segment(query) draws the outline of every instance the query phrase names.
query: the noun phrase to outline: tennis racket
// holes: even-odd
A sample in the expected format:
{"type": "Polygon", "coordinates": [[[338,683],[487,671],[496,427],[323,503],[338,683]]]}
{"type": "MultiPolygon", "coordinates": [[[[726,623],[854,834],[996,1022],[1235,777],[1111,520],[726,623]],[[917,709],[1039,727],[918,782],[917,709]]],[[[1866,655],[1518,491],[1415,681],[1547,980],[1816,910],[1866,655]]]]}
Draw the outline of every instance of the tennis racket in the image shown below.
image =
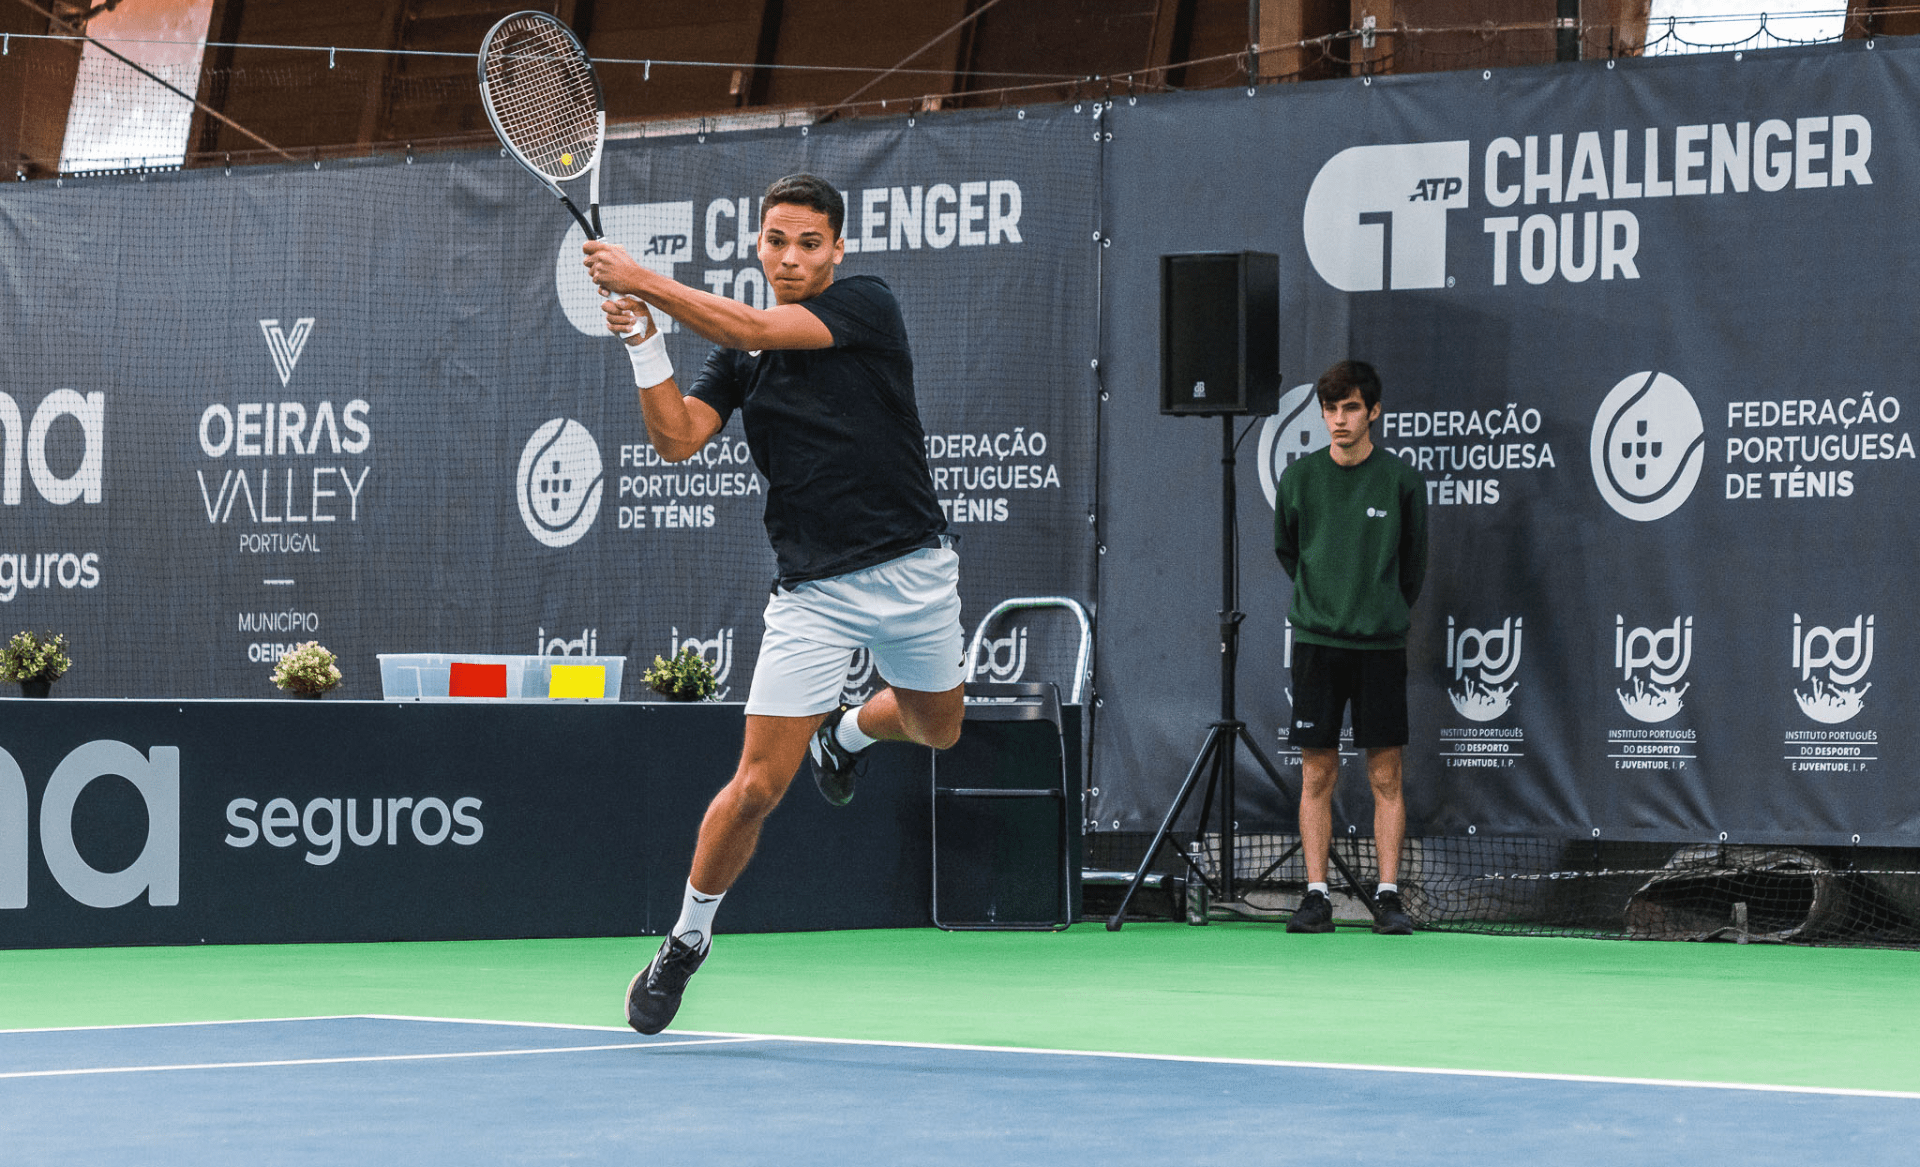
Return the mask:
{"type": "Polygon", "coordinates": [[[590,58],[568,26],[546,13],[525,10],[500,19],[485,36],[478,55],[479,87],[487,118],[504,148],[569,210],[591,241],[602,238],[599,217],[599,172],[605,132],[604,97],[590,58]],[[589,212],[584,215],[559,184],[576,179],[587,174],[589,212]]]}

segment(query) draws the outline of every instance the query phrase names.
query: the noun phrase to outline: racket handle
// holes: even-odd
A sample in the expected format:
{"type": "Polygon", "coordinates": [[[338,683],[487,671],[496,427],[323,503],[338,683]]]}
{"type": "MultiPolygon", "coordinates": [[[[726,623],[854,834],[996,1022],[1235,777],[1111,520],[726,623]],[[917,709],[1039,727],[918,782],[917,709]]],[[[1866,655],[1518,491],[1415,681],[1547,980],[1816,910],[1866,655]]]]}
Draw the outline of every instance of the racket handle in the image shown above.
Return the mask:
{"type": "MultiPolygon", "coordinates": [[[[634,326],[624,331],[615,334],[623,338],[632,337],[644,328],[640,320],[636,315],[634,326]]],[[[618,294],[609,292],[605,289],[596,285],[596,290],[604,300],[613,300],[623,298],[618,294]]]]}

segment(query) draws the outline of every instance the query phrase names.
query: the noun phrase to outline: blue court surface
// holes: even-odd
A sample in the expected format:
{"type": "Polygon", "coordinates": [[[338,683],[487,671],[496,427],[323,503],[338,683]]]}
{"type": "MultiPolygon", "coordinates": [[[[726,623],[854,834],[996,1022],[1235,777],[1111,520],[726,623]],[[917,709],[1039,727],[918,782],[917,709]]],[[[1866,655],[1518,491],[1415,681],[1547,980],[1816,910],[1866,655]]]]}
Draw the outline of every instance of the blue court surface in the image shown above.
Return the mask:
{"type": "Polygon", "coordinates": [[[363,1016],[224,1023],[0,1032],[0,1163],[25,1164],[439,1164],[548,1163],[1060,1165],[1369,1163],[1544,1167],[1572,1164],[1912,1164],[1920,1154],[1920,1095],[1529,1076],[692,1033],[647,1038],[616,1029],[363,1016]]]}

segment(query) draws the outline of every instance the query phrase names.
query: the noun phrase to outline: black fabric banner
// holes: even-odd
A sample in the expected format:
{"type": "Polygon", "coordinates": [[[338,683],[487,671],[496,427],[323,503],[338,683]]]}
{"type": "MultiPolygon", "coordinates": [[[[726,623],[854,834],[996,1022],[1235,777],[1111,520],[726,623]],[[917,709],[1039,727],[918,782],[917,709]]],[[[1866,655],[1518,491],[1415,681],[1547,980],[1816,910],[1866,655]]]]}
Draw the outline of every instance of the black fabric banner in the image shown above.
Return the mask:
{"type": "MultiPolygon", "coordinates": [[[[1269,554],[1273,477],[1325,441],[1307,384],[1336,358],[1372,360],[1388,394],[1376,438],[1428,478],[1434,559],[1413,632],[1409,802],[1416,832],[1920,844],[1920,792],[1902,776],[1920,740],[1896,713],[1916,683],[1912,624],[1895,603],[1915,543],[1910,327],[1887,311],[1920,273],[1920,247],[1905,229],[1920,173],[1920,55],[1881,42],[1796,51],[1331,82],[613,145],[606,184],[610,234],[681,280],[760,303],[766,292],[750,252],[756,195],[775,174],[813,168],[848,193],[847,268],[888,278],[908,316],[935,485],[964,542],[963,595],[984,678],[1073,680],[1079,626],[1066,609],[1022,609],[979,627],[1008,598],[1100,600],[1090,817],[1102,831],[1155,825],[1217,712],[1220,422],[1158,415],[1158,256],[1251,248],[1280,256],[1283,399],[1277,417],[1239,424],[1240,715],[1287,767],[1287,583],[1269,554]]],[[[596,326],[571,224],[509,161],[492,154],[12,185],[1,190],[0,624],[68,631],[79,664],[56,692],[76,696],[263,696],[274,655],[311,638],[341,652],[352,696],[376,695],[375,652],[474,651],[628,656],[627,699],[651,657],[691,643],[717,665],[730,700],[746,694],[771,560],[737,422],[694,463],[663,467],[646,445],[625,362],[596,326]]],[[[1251,764],[1240,783],[1247,826],[1292,821],[1251,764]]],[[[675,332],[668,349],[689,373],[706,346],[675,332]]],[[[1341,815],[1365,828],[1366,793],[1352,782],[1341,815]]],[[[849,695],[878,683],[857,659],[849,695]]]]}
{"type": "MultiPolygon", "coordinates": [[[[1286,752],[1289,585],[1271,555],[1272,481],[1291,459],[1327,444],[1309,383],[1335,359],[1372,361],[1386,385],[1376,439],[1427,477],[1434,554],[1410,641],[1413,738],[1407,753],[1408,805],[1416,834],[1536,833],[1622,839],[1920,843],[1920,789],[1909,777],[1920,738],[1905,715],[1916,681],[1915,625],[1898,603],[1916,544],[1912,329],[1886,309],[1906,299],[1920,256],[1909,222],[1920,179],[1919,55],[1880,44],[1834,49],[1360,80],[1117,103],[1107,116],[1106,269],[1099,656],[1093,815],[1101,829],[1146,829],[1158,822],[1216,712],[1218,543],[1196,519],[1218,512],[1220,421],[1158,417],[1156,262],[1161,253],[1255,249],[1280,255],[1283,398],[1277,417],[1241,424],[1239,533],[1244,627],[1239,713],[1296,778],[1299,755],[1286,752]]],[[[1293,820],[1257,769],[1242,763],[1242,826],[1293,820]]],[[[1367,830],[1370,798],[1357,776],[1343,786],[1342,818],[1367,830]]]]}
{"type": "MultiPolygon", "coordinates": [[[[604,328],[571,219],[512,161],[487,153],[13,185],[0,189],[0,329],[9,375],[1,391],[0,626],[65,630],[77,664],[57,692],[72,696],[268,696],[272,663],[294,643],[317,639],[341,656],[348,697],[380,697],[376,653],[465,652],[627,656],[626,698],[642,696],[638,675],[652,658],[691,645],[716,666],[723,699],[745,699],[774,562],[760,521],[765,497],[737,419],[693,461],[666,466],[647,443],[628,363],[604,328]]],[[[1040,593],[1091,601],[1095,323],[1095,110],[1059,108],[609,144],[604,224],[639,260],[694,286],[767,307],[772,301],[754,251],[760,193],[775,176],[808,169],[840,185],[848,201],[845,271],[882,276],[900,299],[914,348],[919,407],[940,502],[964,540],[962,592],[970,627],[1003,599],[1040,593]]],[[[710,346],[681,329],[667,343],[685,385],[710,346]]],[[[855,699],[878,686],[864,653],[847,678],[855,699]]],[[[989,640],[1025,639],[1018,619],[990,630],[989,640]]]]}

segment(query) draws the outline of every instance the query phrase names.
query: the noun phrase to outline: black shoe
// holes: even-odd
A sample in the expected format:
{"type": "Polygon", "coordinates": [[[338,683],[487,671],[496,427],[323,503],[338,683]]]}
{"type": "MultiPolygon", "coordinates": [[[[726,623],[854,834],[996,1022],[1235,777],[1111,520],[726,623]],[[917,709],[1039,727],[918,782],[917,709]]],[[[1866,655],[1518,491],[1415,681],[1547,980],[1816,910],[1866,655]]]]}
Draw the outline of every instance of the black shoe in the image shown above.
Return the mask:
{"type": "Polygon", "coordinates": [[[1414,931],[1413,922],[1405,910],[1399,891],[1384,891],[1376,894],[1373,900],[1372,909],[1374,915],[1373,932],[1386,935],[1410,935],[1414,931]]]}
{"type": "Polygon", "coordinates": [[[856,777],[856,766],[866,751],[857,753],[847,750],[837,739],[837,729],[850,707],[843,705],[830,714],[814,734],[809,746],[816,784],[825,800],[833,806],[844,806],[853,798],[856,777]]]}
{"type": "Polygon", "coordinates": [[[687,982],[704,960],[710,947],[697,949],[670,935],[662,945],[649,965],[635,976],[628,989],[626,1011],[630,1027],[643,1034],[657,1034],[666,1028],[678,1010],[687,982]]]}
{"type": "Polygon", "coordinates": [[[1292,914],[1287,924],[1287,932],[1292,933],[1330,933],[1334,931],[1332,907],[1329,897],[1323,892],[1314,890],[1306,893],[1299,906],[1292,914]]]}

